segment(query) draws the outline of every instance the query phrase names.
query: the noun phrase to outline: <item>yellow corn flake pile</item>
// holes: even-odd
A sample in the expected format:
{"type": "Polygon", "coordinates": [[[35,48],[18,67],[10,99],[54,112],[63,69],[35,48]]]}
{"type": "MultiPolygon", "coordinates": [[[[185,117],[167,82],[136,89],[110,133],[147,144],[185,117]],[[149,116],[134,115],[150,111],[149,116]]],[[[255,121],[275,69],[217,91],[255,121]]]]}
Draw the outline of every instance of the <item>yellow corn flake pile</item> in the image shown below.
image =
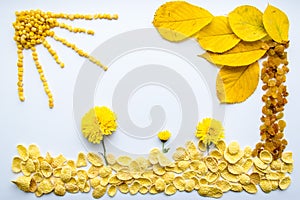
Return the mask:
{"type": "Polygon", "coordinates": [[[23,50],[30,49],[32,52],[32,56],[44,87],[45,93],[47,94],[49,102],[49,107],[51,108],[54,106],[53,97],[44,74],[42,66],[39,61],[38,54],[36,48],[37,45],[42,44],[48,51],[56,62],[58,64],[63,68],[64,64],[59,58],[56,52],[47,41],[46,38],[50,37],[75,51],[79,55],[84,57],[88,59],[93,63],[99,66],[105,70],[107,70],[107,67],[103,65],[100,61],[95,58],[76,46],[76,45],[69,42],[67,40],[56,35],[52,29],[56,27],[62,28],[74,33],[85,33],[91,35],[95,34],[93,30],[88,30],[81,28],[73,27],[64,23],[56,21],[59,19],[65,19],[69,20],[82,19],[88,20],[99,19],[103,19],[114,20],[118,19],[118,15],[102,14],[95,14],[93,15],[89,14],[85,15],[79,14],[68,14],[60,13],[44,12],[40,10],[24,10],[26,11],[16,12],[16,20],[13,24],[15,31],[14,39],[17,45],[17,49],[18,59],[17,63],[18,69],[18,89],[19,99],[24,102],[25,98],[24,96],[23,79],[23,57],[23,50]]]}
{"type": "Polygon", "coordinates": [[[98,154],[90,152],[86,154],[82,152],[78,153],[76,161],[67,159],[63,155],[53,156],[49,153],[44,156],[41,155],[38,147],[33,144],[27,148],[22,145],[18,145],[17,148],[19,155],[14,157],[12,161],[12,172],[23,174],[13,181],[21,191],[34,193],[38,197],[52,192],[60,197],[68,193],[86,193],[91,192],[94,198],[99,198],[106,194],[111,197],[115,196],[117,192],[135,194],[151,194],[164,193],[167,195],[173,195],[178,191],[190,192],[196,190],[202,196],[219,198],[226,192],[231,191],[238,192],[245,191],[251,194],[256,193],[260,187],[262,191],[267,193],[277,189],[284,190],[288,188],[291,182],[291,177],[287,174],[292,172],[293,168],[293,160],[291,152],[284,152],[281,158],[274,160],[270,152],[266,150],[261,151],[257,157],[251,157],[252,148],[248,147],[241,149],[237,142],[232,142],[228,145],[222,140],[216,144],[217,148],[210,152],[208,156],[203,156],[203,152],[191,141],[187,142],[185,147],[178,147],[173,155],[173,161],[169,160],[158,148],[151,149],[148,158],[140,157],[134,159],[127,156],[121,156],[117,158],[113,154],[108,154],[108,166],[104,165],[102,158],[98,154]]]}

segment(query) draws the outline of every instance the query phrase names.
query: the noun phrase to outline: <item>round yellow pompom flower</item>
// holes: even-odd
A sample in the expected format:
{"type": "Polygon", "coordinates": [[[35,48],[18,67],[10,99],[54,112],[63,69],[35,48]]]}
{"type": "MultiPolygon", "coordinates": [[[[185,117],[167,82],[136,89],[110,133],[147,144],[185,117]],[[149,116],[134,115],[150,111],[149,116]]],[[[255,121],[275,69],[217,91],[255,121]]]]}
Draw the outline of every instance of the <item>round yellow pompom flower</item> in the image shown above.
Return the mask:
{"type": "Polygon", "coordinates": [[[171,133],[167,130],[163,131],[162,131],[158,133],[158,137],[161,141],[161,142],[165,143],[163,142],[167,142],[167,140],[171,137],[171,133]]]}
{"type": "Polygon", "coordinates": [[[97,106],[91,109],[83,116],[81,124],[81,130],[85,138],[87,138],[89,142],[99,144],[102,139],[103,139],[103,135],[111,135],[116,129],[117,128],[116,117],[115,113],[109,109],[110,108],[104,106],[100,107],[97,106]]]}
{"type": "Polygon", "coordinates": [[[198,137],[201,142],[207,147],[208,146],[212,143],[216,144],[218,141],[224,138],[224,129],[221,122],[217,120],[210,118],[205,118],[200,122],[198,123],[196,132],[195,133],[196,137],[198,137]]]}
{"type": "Polygon", "coordinates": [[[165,146],[164,146],[167,141],[168,141],[172,134],[167,130],[163,131],[162,131],[157,134],[158,137],[162,143],[162,151],[163,153],[167,153],[168,152],[170,148],[165,148],[165,146]]]}

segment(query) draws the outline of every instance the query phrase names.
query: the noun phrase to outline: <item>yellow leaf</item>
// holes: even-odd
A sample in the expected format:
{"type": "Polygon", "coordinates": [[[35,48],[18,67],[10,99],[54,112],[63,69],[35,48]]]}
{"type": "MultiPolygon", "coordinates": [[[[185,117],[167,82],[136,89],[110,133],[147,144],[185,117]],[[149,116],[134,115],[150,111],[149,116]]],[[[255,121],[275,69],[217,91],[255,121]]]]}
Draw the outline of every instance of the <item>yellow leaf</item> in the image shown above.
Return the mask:
{"type": "Polygon", "coordinates": [[[287,15],[282,11],[275,7],[271,5],[268,5],[263,15],[263,23],[265,28],[267,32],[273,40],[279,43],[284,43],[288,42],[289,22],[287,15]]]}
{"type": "Polygon", "coordinates": [[[218,98],[221,103],[239,103],[245,101],[248,97],[252,95],[256,88],[258,84],[259,80],[259,66],[258,61],[248,66],[236,67],[234,68],[226,66],[221,68],[217,77],[216,83],[217,93],[218,98]]]}
{"type": "Polygon", "coordinates": [[[265,43],[261,41],[251,42],[246,42],[242,41],[232,49],[226,52],[221,54],[216,53],[206,52],[200,56],[206,59],[210,62],[216,65],[223,66],[230,66],[234,67],[245,66],[253,63],[263,57],[266,52],[268,48],[268,47],[265,43]]]}
{"type": "Polygon", "coordinates": [[[209,51],[217,53],[222,53],[232,48],[240,42],[240,38],[237,37],[232,31],[229,25],[228,18],[224,16],[218,16],[213,18],[212,22],[202,29],[196,34],[197,39],[202,48],[209,51]]]}
{"type": "Polygon", "coordinates": [[[238,7],[231,12],[229,13],[228,17],[229,23],[234,33],[240,38],[245,41],[256,41],[261,39],[267,35],[267,33],[264,28],[262,17],[263,16],[262,12],[255,7],[247,5],[243,5],[238,7]]]}
{"type": "Polygon", "coordinates": [[[204,9],[193,5],[183,1],[175,1],[173,2],[168,2],[159,7],[154,16],[153,24],[157,29],[161,35],[161,36],[170,41],[180,41],[185,39],[193,35],[201,29],[212,21],[213,17],[211,13],[204,9]]]}

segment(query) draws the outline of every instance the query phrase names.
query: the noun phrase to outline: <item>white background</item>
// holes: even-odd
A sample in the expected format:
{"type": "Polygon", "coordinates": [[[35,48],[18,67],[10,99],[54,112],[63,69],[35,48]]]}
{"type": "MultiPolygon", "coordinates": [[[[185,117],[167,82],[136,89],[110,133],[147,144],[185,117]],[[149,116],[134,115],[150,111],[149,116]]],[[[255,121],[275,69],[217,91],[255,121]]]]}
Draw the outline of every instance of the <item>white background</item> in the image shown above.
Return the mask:
{"type": "MultiPolygon", "coordinates": [[[[70,24],[95,30],[96,34],[92,36],[80,34],[75,35],[64,31],[57,30],[57,32],[86,51],[91,52],[102,43],[114,36],[127,31],[143,28],[151,28],[154,13],[157,8],[166,1],[159,0],[155,1],[130,0],[124,1],[66,0],[62,1],[56,0],[47,0],[43,1],[29,0],[18,1],[14,0],[8,1],[0,0],[0,55],[1,59],[0,76],[0,131],[1,135],[0,156],[0,199],[32,199],[36,198],[34,194],[26,194],[19,190],[10,181],[18,176],[11,172],[11,160],[17,153],[15,147],[20,143],[27,145],[34,143],[38,144],[43,155],[48,151],[53,155],[64,154],[67,158],[75,159],[78,151],[86,151],[76,128],[73,115],[73,91],[78,73],[85,59],[78,56],[71,50],[51,40],[48,40],[56,50],[61,59],[65,64],[65,69],[60,69],[45,49],[38,47],[41,62],[44,68],[46,77],[54,94],[55,106],[51,111],[48,107],[48,101],[33,62],[29,51],[25,52],[24,69],[24,78],[26,102],[22,103],[18,100],[17,89],[16,45],[13,40],[14,31],[12,24],[15,19],[14,12],[18,10],[40,9],[46,11],[69,13],[117,13],[120,17],[118,21],[75,21],[70,24]]],[[[299,125],[298,118],[300,97],[298,88],[299,84],[300,43],[299,12],[298,1],[294,0],[286,1],[245,0],[201,1],[192,0],[188,1],[207,9],[214,15],[225,15],[239,5],[248,4],[255,6],[263,11],[269,3],[285,11],[290,21],[290,47],[288,51],[291,71],[288,75],[289,102],[286,107],[285,116],[287,126],[285,135],[289,142],[287,149],[294,152],[295,168],[291,176],[293,183],[287,191],[277,191],[267,194],[260,192],[255,195],[249,195],[245,192],[239,193],[230,192],[223,195],[223,199],[295,199],[300,185],[298,156],[299,148],[298,142],[299,138],[298,133],[299,125]]],[[[261,107],[261,99],[262,92],[258,89],[245,103],[237,105],[227,105],[224,123],[227,141],[236,140],[240,142],[241,146],[249,145],[254,146],[259,139],[259,119],[261,107]]],[[[157,199],[165,198],[165,194],[153,195],[126,195],[118,193],[114,199],[157,199]]],[[[190,193],[178,193],[168,199],[199,198],[197,192],[190,193]]],[[[79,194],[63,196],[61,199],[92,199],[91,194],[79,194]]],[[[55,195],[51,194],[41,197],[45,199],[59,199],[55,195]]],[[[159,141],[152,146],[159,146],[159,141]]],[[[169,145],[174,150],[177,146],[169,145]]]]}

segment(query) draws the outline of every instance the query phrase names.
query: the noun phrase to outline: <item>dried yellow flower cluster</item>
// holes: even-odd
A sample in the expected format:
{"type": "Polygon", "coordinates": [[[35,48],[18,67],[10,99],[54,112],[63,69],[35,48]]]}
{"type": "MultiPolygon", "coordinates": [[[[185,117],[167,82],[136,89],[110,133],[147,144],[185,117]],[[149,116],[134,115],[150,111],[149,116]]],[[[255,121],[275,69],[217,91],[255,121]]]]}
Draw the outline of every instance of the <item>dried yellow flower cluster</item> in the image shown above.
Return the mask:
{"type": "Polygon", "coordinates": [[[194,190],[198,191],[199,195],[217,198],[221,197],[223,193],[229,191],[240,192],[244,190],[249,193],[256,193],[259,185],[263,192],[268,192],[279,189],[283,190],[287,189],[291,182],[290,177],[285,174],[293,171],[293,161],[291,152],[285,152],[280,159],[274,160],[271,154],[266,150],[261,151],[258,157],[251,157],[252,148],[248,147],[242,150],[237,142],[231,142],[227,147],[225,142],[221,140],[216,145],[217,148],[211,151],[209,155],[205,156],[199,150],[194,143],[190,141],[186,143],[186,147],[178,147],[173,155],[173,162],[168,159],[159,149],[155,148],[150,151],[148,158],[140,157],[134,159],[127,156],[121,156],[117,158],[111,154],[107,154],[107,159],[108,165],[104,165],[102,158],[98,154],[92,153],[79,153],[76,161],[69,160],[62,155],[53,158],[48,152],[45,157],[41,156],[39,149],[36,145],[31,145],[27,148],[21,144],[16,147],[20,155],[13,158],[12,167],[13,172],[18,173],[22,172],[24,174],[13,181],[20,189],[26,192],[32,192],[39,196],[53,192],[57,195],[62,196],[67,192],[72,193],[84,192],[86,193],[92,191],[93,198],[99,198],[106,194],[112,197],[119,191],[124,194],[129,193],[133,195],[138,193],[143,194],[149,193],[151,194],[164,193],[167,195],[172,195],[179,191],[183,191],[190,192],[194,190]],[[87,171],[83,167],[88,167],[87,171]]]}
{"type": "Polygon", "coordinates": [[[58,37],[51,29],[55,27],[63,28],[71,32],[78,33],[86,33],[91,35],[95,34],[93,30],[88,30],[81,28],[73,27],[66,24],[58,22],[57,19],[60,18],[72,20],[77,19],[84,19],[88,20],[97,19],[106,19],[111,20],[118,19],[118,15],[102,14],[89,15],[73,14],[54,13],[48,12],[44,12],[40,10],[25,10],[27,11],[16,12],[16,21],[12,24],[15,30],[15,34],[14,39],[17,45],[18,51],[17,49],[18,59],[17,63],[18,69],[18,89],[19,99],[24,102],[25,98],[24,96],[23,81],[23,49],[32,49],[32,56],[44,87],[45,93],[47,94],[49,102],[49,106],[51,109],[54,105],[53,96],[50,90],[41,65],[39,62],[38,55],[36,51],[36,45],[42,44],[49,52],[57,63],[63,68],[64,64],[59,58],[56,52],[46,40],[47,37],[51,37],[57,41],[72,49],[79,55],[85,57],[91,61],[105,70],[107,70],[107,67],[103,65],[100,61],[93,57],[76,46],[76,45],[69,42],[66,39],[58,37]]]}

